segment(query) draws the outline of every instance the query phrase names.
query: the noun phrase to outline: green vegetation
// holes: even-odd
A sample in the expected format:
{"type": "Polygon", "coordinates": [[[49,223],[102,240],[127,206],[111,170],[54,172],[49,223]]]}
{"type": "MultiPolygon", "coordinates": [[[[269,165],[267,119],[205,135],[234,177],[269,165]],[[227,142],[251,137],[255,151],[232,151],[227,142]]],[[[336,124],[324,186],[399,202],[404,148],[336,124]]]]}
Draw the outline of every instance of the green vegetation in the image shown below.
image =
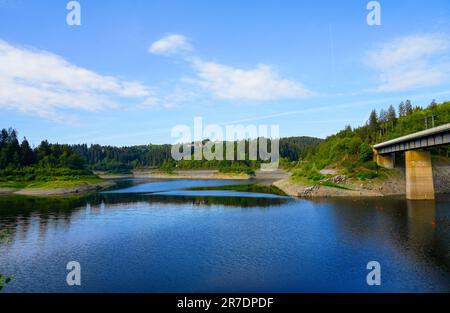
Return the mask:
{"type": "Polygon", "coordinates": [[[222,173],[245,174],[251,176],[255,175],[255,171],[259,166],[260,162],[254,161],[226,161],[210,160],[212,161],[204,160],[187,160],[175,161],[171,159],[165,161],[160,167],[159,169],[164,172],[169,174],[173,173],[177,170],[217,170],[222,173]]]}
{"type": "MultiPolygon", "coordinates": [[[[368,180],[380,177],[384,177],[385,169],[379,169],[376,163],[372,161],[373,157],[372,147],[374,144],[423,130],[431,127],[445,124],[450,122],[450,101],[438,105],[434,100],[427,108],[415,107],[414,108],[409,100],[399,105],[398,114],[392,104],[387,111],[381,110],[379,115],[374,109],[371,113],[366,125],[353,129],[349,126],[336,134],[329,137],[318,146],[314,153],[307,156],[304,162],[296,164],[290,168],[294,171],[293,180],[319,182],[326,177],[318,172],[325,168],[333,168],[345,175],[363,180],[368,180]]],[[[431,149],[432,154],[448,158],[450,150],[448,146],[431,149]]]]}
{"type": "Polygon", "coordinates": [[[305,159],[309,156],[313,155],[319,145],[323,140],[318,138],[302,136],[303,137],[295,137],[281,138],[279,143],[280,153],[280,157],[284,160],[288,162],[295,162],[299,160],[305,159]]]}
{"type": "Polygon", "coordinates": [[[361,180],[368,180],[373,179],[379,177],[379,175],[378,171],[370,170],[361,170],[356,176],[361,180]]]}
{"type": "Polygon", "coordinates": [[[84,160],[71,149],[69,145],[50,144],[46,141],[42,141],[40,145],[33,150],[25,137],[20,145],[17,136],[17,131],[11,128],[9,130],[3,129],[0,136],[0,187],[17,188],[50,188],[69,187],[84,184],[97,183],[101,180],[85,167],[84,160]]]}
{"type": "Polygon", "coordinates": [[[79,156],[85,160],[86,167],[92,170],[107,172],[113,174],[129,174],[133,168],[144,167],[158,168],[162,166],[164,162],[171,159],[171,145],[152,145],[154,144],[126,147],[118,147],[95,145],[88,146],[87,144],[75,145],[70,146],[71,150],[75,152],[79,156]]]}
{"type": "Polygon", "coordinates": [[[229,190],[243,192],[249,192],[260,193],[273,194],[281,196],[287,196],[287,194],[275,186],[271,185],[269,186],[254,184],[246,184],[244,185],[231,185],[227,186],[207,187],[195,187],[187,189],[188,190],[229,190]]]}
{"type": "Polygon", "coordinates": [[[331,187],[339,189],[348,190],[353,190],[349,188],[338,184],[333,182],[327,181],[322,181],[324,182],[320,182],[317,184],[324,186],[331,187]]]}
{"type": "MultiPolygon", "coordinates": [[[[261,161],[250,161],[248,154],[249,141],[247,139],[244,143],[247,151],[241,161],[197,160],[192,159],[190,160],[174,161],[171,156],[172,145],[154,145],[126,147],[117,147],[94,145],[88,146],[84,144],[70,146],[71,149],[86,161],[86,165],[90,170],[107,172],[113,174],[126,174],[137,168],[154,168],[170,174],[177,170],[218,170],[223,173],[232,173],[254,175],[255,170],[260,167],[261,161]]],[[[321,139],[309,137],[292,137],[280,139],[280,156],[289,162],[294,161],[312,154],[321,141],[321,139]]],[[[237,147],[240,142],[234,142],[234,152],[237,156],[237,147]]],[[[191,142],[192,155],[194,155],[195,142],[191,142]]],[[[201,144],[205,144],[210,141],[205,139],[201,144]]]]}
{"type": "Polygon", "coordinates": [[[210,170],[216,169],[223,173],[231,173],[246,174],[251,176],[255,174],[255,170],[259,167],[260,162],[254,161],[221,161],[215,160],[209,161],[205,160],[201,161],[189,160],[184,160],[176,162],[176,168],[180,170],[190,170],[201,169],[205,170],[212,169],[210,170]]]}
{"type": "Polygon", "coordinates": [[[318,172],[317,169],[313,168],[314,169],[308,168],[311,163],[307,163],[300,168],[302,169],[295,169],[291,177],[292,181],[301,183],[307,185],[318,185],[346,190],[351,190],[351,189],[338,183],[330,181],[324,180],[333,176],[331,175],[323,175],[318,172]]]}
{"type": "Polygon", "coordinates": [[[40,188],[44,189],[57,188],[67,188],[79,186],[84,185],[92,185],[97,184],[102,182],[102,179],[94,177],[92,178],[78,179],[62,180],[58,178],[56,180],[48,181],[41,181],[33,182],[26,186],[26,188],[40,188]]]}
{"type": "MultiPolygon", "coordinates": [[[[137,168],[155,168],[167,173],[172,173],[177,170],[218,170],[223,173],[243,174],[253,176],[263,161],[259,160],[250,160],[249,151],[251,141],[247,140],[233,143],[235,156],[238,155],[238,146],[243,143],[246,151],[240,156],[242,160],[234,161],[204,160],[194,160],[194,152],[196,143],[191,143],[192,158],[188,160],[174,161],[171,156],[172,145],[155,145],[124,147],[118,147],[94,145],[89,146],[85,144],[75,145],[50,144],[45,140],[35,149],[31,148],[25,137],[20,145],[15,130],[11,128],[9,130],[3,129],[0,138],[0,186],[13,188],[38,187],[46,188],[69,187],[81,183],[98,182],[98,178],[91,171],[97,171],[109,174],[127,174],[137,168]]],[[[320,143],[320,139],[308,137],[292,137],[280,139],[280,154],[285,162],[292,162],[312,154],[320,143]]],[[[206,144],[210,140],[204,140],[201,144],[206,144]]],[[[271,145],[270,139],[267,145],[271,145]]]]}
{"type": "Polygon", "coordinates": [[[29,181],[0,181],[0,187],[16,189],[33,188],[47,189],[62,188],[67,188],[85,185],[92,185],[101,183],[103,180],[97,177],[78,178],[70,177],[56,177],[51,181],[41,181],[37,180],[29,181]]]}

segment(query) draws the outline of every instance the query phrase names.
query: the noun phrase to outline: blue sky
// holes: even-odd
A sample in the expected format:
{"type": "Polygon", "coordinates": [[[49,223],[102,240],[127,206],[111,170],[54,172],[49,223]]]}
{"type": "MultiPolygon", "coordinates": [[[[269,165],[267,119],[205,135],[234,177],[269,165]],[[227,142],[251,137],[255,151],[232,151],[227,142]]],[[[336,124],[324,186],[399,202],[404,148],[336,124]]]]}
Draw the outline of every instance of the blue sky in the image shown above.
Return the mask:
{"type": "Polygon", "coordinates": [[[81,26],[67,26],[66,21],[66,1],[0,0],[0,126],[16,128],[35,145],[43,139],[63,143],[96,143],[122,146],[153,143],[172,143],[171,129],[178,124],[193,125],[194,116],[201,116],[205,124],[279,124],[281,136],[305,135],[325,137],[341,129],[347,124],[358,126],[365,122],[372,108],[380,109],[407,99],[418,105],[427,105],[433,99],[440,101],[450,99],[450,2],[446,0],[424,1],[381,1],[381,26],[368,26],[366,21],[368,1],[230,0],[97,1],[81,0],[81,26]]]}

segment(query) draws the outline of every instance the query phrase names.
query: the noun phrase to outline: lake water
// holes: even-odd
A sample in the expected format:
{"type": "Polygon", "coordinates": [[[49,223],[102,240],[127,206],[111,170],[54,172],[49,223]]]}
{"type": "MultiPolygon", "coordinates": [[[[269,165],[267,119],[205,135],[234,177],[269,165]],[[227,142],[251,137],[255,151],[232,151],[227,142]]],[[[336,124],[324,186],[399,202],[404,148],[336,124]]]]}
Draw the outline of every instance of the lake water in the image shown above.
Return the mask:
{"type": "Polygon", "coordinates": [[[5,292],[407,292],[450,292],[450,198],[446,196],[430,202],[412,202],[399,198],[303,200],[265,194],[236,192],[231,190],[184,190],[185,188],[242,184],[238,181],[142,180],[121,180],[116,190],[83,198],[61,199],[45,199],[22,197],[0,197],[0,229],[9,231],[9,237],[0,244],[0,273],[14,275],[14,280],[5,288],[5,292]],[[82,286],[70,287],[66,284],[66,263],[77,260],[81,265],[82,286]],[[381,286],[368,286],[366,282],[367,271],[366,266],[369,261],[378,261],[381,266],[381,286]]]}

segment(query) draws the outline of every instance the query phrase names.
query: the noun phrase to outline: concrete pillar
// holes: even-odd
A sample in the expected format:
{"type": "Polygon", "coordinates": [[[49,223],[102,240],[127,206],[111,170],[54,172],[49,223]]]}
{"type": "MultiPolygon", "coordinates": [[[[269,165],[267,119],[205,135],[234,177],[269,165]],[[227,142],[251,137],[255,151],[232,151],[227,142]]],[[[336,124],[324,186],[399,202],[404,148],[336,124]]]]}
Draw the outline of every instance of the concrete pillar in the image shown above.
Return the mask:
{"type": "Polygon", "coordinates": [[[431,159],[429,151],[412,150],[412,151],[405,151],[406,171],[406,193],[407,199],[414,200],[431,200],[435,198],[433,179],[432,166],[431,159]]]}
{"type": "Polygon", "coordinates": [[[374,160],[377,164],[378,166],[386,168],[393,169],[395,165],[395,155],[394,153],[388,154],[379,154],[377,150],[374,150],[373,157],[374,155],[374,160]]]}

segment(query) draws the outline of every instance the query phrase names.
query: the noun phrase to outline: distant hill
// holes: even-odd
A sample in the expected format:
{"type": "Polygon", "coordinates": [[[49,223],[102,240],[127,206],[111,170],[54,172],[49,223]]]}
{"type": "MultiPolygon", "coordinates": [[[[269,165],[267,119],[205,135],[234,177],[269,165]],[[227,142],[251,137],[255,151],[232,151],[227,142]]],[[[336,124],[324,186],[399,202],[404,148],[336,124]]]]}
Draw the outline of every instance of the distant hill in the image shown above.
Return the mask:
{"type": "Polygon", "coordinates": [[[313,154],[319,145],[323,140],[318,138],[312,137],[300,136],[302,137],[289,137],[280,139],[280,156],[289,160],[290,161],[297,161],[305,158],[309,155],[313,154]]]}
{"type": "MultiPolygon", "coordinates": [[[[244,171],[249,168],[256,169],[259,162],[241,161],[237,162],[223,161],[184,161],[176,162],[171,159],[171,145],[146,145],[126,147],[118,147],[95,145],[88,146],[84,144],[82,145],[74,145],[70,148],[84,159],[89,168],[93,170],[121,173],[128,172],[134,168],[141,167],[163,168],[167,170],[176,168],[183,169],[213,169],[220,168],[224,169],[231,166],[231,163],[235,163],[233,166],[235,170],[244,171]]],[[[291,137],[280,139],[280,156],[290,161],[297,161],[304,158],[308,155],[312,154],[322,141],[322,139],[310,137],[291,137]]]]}

